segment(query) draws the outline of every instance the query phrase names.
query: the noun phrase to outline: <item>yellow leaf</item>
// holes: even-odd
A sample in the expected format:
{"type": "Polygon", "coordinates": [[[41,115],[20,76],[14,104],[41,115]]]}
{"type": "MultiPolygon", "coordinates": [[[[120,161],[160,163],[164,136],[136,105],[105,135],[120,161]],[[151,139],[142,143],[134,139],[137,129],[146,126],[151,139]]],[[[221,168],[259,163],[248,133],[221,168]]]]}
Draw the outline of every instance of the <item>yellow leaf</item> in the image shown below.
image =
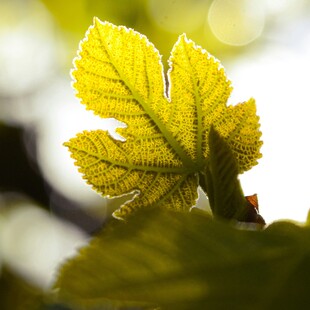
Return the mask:
{"type": "Polygon", "coordinates": [[[91,186],[104,196],[113,197],[132,192],[136,193],[135,198],[121,207],[113,215],[123,218],[137,208],[150,207],[171,208],[177,210],[187,210],[194,205],[197,198],[198,173],[203,171],[209,159],[208,134],[212,124],[230,145],[238,161],[240,173],[251,168],[261,155],[259,151],[261,145],[258,119],[253,100],[234,106],[227,107],[226,103],[231,91],[231,86],[220,63],[209,54],[182,35],[174,46],[169,61],[170,69],[168,73],[169,89],[166,97],[165,80],[159,53],[146,37],[133,30],[122,26],[118,27],[95,18],[94,25],[90,27],[85,38],[81,43],[72,74],[77,95],[85,106],[101,117],[108,118],[112,117],[127,124],[127,128],[117,130],[126,140],[125,142],[113,140],[105,131],[82,132],[65,144],[70,150],[80,171],[91,186]]]}

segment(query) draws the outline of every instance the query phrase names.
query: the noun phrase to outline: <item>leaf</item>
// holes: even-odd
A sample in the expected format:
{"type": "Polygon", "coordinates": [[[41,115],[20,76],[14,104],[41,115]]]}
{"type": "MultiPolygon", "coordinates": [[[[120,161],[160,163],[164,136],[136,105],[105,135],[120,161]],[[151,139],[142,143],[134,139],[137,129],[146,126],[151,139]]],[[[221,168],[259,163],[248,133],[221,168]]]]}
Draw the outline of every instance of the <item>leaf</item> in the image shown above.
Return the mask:
{"type": "Polygon", "coordinates": [[[81,43],[72,74],[77,95],[89,110],[104,118],[114,118],[126,124],[127,128],[117,130],[126,140],[125,142],[112,139],[106,132],[99,130],[80,133],[65,144],[69,149],[80,171],[89,184],[102,195],[110,197],[120,196],[129,193],[136,193],[135,198],[113,213],[117,217],[124,218],[134,210],[141,208],[171,208],[175,210],[188,210],[194,205],[197,198],[198,173],[204,170],[207,164],[209,155],[208,134],[212,124],[230,146],[237,160],[239,174],[251,168],[261,156],[259,151],[261,144],[259,126],[254,100],[227,107],[226,102],[232,89],[222,67],[211,55],[187,39],[185,35],[180,36],[172,51],[169,62],[170,68],[168,73],[169,87],[167,98],[162,66],[158,52],[145,36],[123,26],[117,27],[107,22],[102,23],[95,17],[94,25],[90,27],[85,38],[81,43]]]}
{"type": "Polygon", "coordinates": [[[245,197],[242,190],[240,182],[238,178],[238,165],[231,149],[228,144],[218,133],[212,125],[209,134],[209,147],[210,151],[208,164],[205,169],[205,171],[200,172],[199,178],[202,189],[207,193],[211,209],[214,216],[227,219],[234,219],[243,222],[255,223],[264,226],[266,221],[258,214],[258,203],[256,200],[257,208],[249,200],[255,196],[257,201],[257,195],[249,196],[245,197]]]}
{"type": "Polygon", "coordinates": [[[15,271],[11,268],[5,266],[0,273],[0,309],[3,310],[74,310],[59,303],[54,303],[54,294],[42,289],[35,286],[31,283],[31,279],[25,279],[15,271]]]}
{"type": "Polygon", "coordinates": [[[214,215],[224,218],[230,219],[234,218],[240,220],[246,220],[247,203],[242,190],[238,176],[238,166],[236,161],[230,148],[221,136],[217,132],[211,125],[209,136],[209,146],[210,150],[209,159],[209,164],[206,168],[206,172],[200,174],[201,185],[208,195],[211,209],[212,209],[214,215]]]}
{"type": "Polygon", "coordinates": [[[0,282],[0,308],[3,310],[12,310],[10,309],[19,310],[31,309],[34,310],[43,310],[43,301],[44,299],[42,291],[26,282],[26,281],[16,275],[7,268],[1,269],[0,282]]]}
{"type": "Polygon", "coordinates": [[[255,231],[239,230],[218,221],[211,220],[199,215],[188,213],[158,212],[141,212],[132,217],[131,221],[119,224],[115,229],[104,230],[90,242],[88,246],[81,250],[79,255],[66,263],[61,270],[55,286],[60,300],[79,305],[83,309],[98,309],[108,298],[111,303],[130,302],[157,304],[163,309],[300,309],[306,309],[309,305],[308,293],[310,282],[310,229],[283,222],[273,224],[264,231],[255,231]]]}

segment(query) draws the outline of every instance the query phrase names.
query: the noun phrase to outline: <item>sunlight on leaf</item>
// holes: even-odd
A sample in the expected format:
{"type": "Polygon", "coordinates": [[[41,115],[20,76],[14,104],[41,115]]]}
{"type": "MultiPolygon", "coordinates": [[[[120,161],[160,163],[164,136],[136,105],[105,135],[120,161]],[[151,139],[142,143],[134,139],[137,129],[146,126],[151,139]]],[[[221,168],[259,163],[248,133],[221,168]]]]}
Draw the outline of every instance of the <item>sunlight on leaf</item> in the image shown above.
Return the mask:
{"type": "Polygon", "coordinates": [[[199,180],[198,173],[206,167],[209,157],[208,135],[212,124],[230,146],[238,164],[238,173],[242,173],[257,164],[257,159],[261,157],[259,150],[261,145],[258,119],[254,99],[228,108],[226,103],[231,91],[231,87],[223,69],[218,61],[204,50],[187,39],[185,35],[181,35],[173,48],[169,62],[170,69],[168,73],[169,87],[167,92],[159,53],[146,37],[133,30],[122,26],[118,27],[95,18],[94,25],[90,27],[85,38],[81,43],[72,74],[77,95],[89,110],[104,118],[112,117],[125,123],[128,127],[117,130],[127,141],[117,141],[110,137],[107,132],[99,130],[80,133],[65,144],[71,152],[80,171],[89,184],[102,195],[109,197],[120,196],[131,192],[136,193],[135,198],[113,213],[117,217],[124,218],[134,210],[145,207],[171,208],[175,210],[188,210],[196,203],[199,180]]]}
{"type": "Polygon", "coordinates": [[[209,164],[206,168],[206,172],[200,174],[200,184],[207,194],[209,199],[210,206],[214,215],[229,219],[234,218],[240,221],[245,220],[246,202],[238,177],[238,168],[237,163],[228,145],[220,135],[216,132],[212,125],[209,135],[209,148],[210,146],[209,164]]]}

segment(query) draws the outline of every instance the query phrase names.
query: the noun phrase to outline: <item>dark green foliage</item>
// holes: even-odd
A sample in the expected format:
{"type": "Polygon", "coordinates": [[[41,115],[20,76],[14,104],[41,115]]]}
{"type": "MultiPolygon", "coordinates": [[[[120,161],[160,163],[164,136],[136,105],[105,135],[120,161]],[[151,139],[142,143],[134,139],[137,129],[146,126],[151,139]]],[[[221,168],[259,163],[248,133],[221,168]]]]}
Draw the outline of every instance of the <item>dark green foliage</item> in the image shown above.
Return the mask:
{"type": "Polygon", "coordinates": [[[41,291],[20,278],[5,268],[1,270],[0,281],[0,310],[24,310],[28,309],[35,310],[43,310],[43,295],[41,291]]]}
{"type": "Polygon", "coordinates": [[[212,125],[209,134],[210,158],[205,169],[200,175],[200,185],[207,194],[209,199],[211,209],[215,217],[229,219],[233,219],[244,222],[260,223],[256,210],[248,204],[244,196],[238,177],[238,164],[229,146],[222,137],[216,131],[212,125]]]}
{"type": "Polygon", "coordinates": [[[289,223],[278,223],[272,225],[264,231],[255,231],[239,230],[227,224],[195,214],[161,212],[139,213],[128,222],[102,231],[78,256],[65,264],[55,286],[59,291],[59,300],[78,305],[83,309],[97,309],[108,300],[120,302],[157,304],[163,309],[275,309],[276,305],[281,305],[282,309],[302,309],[308,300],[307,292],[310,285],[310,231],[308,227],[302,228],[289,223]]]}

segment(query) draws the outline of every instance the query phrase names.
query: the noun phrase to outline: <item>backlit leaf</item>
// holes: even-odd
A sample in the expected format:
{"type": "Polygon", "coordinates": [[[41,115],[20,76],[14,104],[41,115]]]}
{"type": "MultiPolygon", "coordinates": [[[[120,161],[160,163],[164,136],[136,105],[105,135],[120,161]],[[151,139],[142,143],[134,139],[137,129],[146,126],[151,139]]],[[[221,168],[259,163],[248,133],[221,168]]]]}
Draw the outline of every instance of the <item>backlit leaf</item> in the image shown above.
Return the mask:
{"type": "Polygon", "coordinates": [[[234,219],[240,222],[255,223],[261,227],[265,225],[265,221],[261,215],[259,215],[257,195],[248,196],[244,196],[238,176],[238,164],[229,145],[219,133],[211,126],[208,143],[210,151],[208,163],[204,171],[200,172],[199,176],[201,188],[207,193],[211,210],[214,216],[227,219],[234,219]]]}
{"type": "Polygon", "coordinates": [[[229,219],[234,218],[240,221],[246,221],[246,207],[247,203],[242,190],[238,177],[238,165],[227,142],[216,132],[212,125],[209,135],[209,146],[210,150],[209,159],[209,164],[206,168],[205,172],[200,174],[201,185],[208,195],[210,206],[214,215],[220,217],[229,219]]]}
{"type": "Polygon", "coordinates": [[[85,38],[81,43],[72,74],[77,95],[85,106],[96,114],[104,118],[112,117],[125,123],[128,127],[117,130],[127,141],[116,141],[105,132],[100,130],[80,133],[65,144],[69,148],[76,163],[87,182],[102,195],[112,197],[123,195],[131,192],[136,193],[136,197],[113,214],[121,219],[138,208],[147,207],[171,208],[175,210],[188,210],[196,203],[199,180],[198,174],[206,167],[209,155],[208,136],[211,125],[215,128],[230,146],[238,164],[238,172],[241,173],[251,168],[261,156],[259,150],[261,145],[258,119],[253,99],[235,106],[225,106],[231,91],[230,84],[220,63],[204,50],[187,39],[185,35],[181,35],[173,48],[169,62],[170,69],[168,73],[169,87],[167,91],[159,53],[145,36],[123,26],[117,27],[107,22],[103,23],[95,18],[94,25],[90,27],[85,38]]]}

